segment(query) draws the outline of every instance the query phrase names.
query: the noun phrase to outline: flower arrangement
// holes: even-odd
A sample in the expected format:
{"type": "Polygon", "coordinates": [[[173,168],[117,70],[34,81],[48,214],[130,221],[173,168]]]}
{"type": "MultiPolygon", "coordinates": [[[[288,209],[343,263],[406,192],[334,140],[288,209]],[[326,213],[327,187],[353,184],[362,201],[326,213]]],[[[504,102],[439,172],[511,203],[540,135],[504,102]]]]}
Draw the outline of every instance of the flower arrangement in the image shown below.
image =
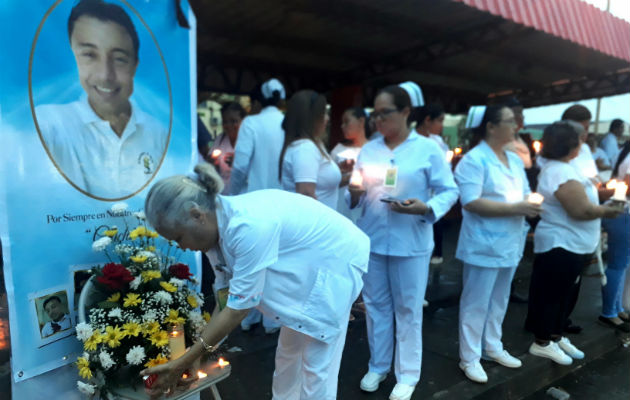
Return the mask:
{"type": "MultiPolygon", "coordinates": [[[[171,356],[171,347],[169,343],[169,330],[183,327],[186,344],[191,346],[193,337],[199,333],[211,316],[206,312],[202,313],[199,308],[203,305],[203,300],[193,288],[198,284],[187,265],[177,262],[176,254],[181,251],[172,242],[164,240],[147,226],[144,212],[133,213],[138,225],[130,231],[125,218],[125,230],[121,233],[116,227],[99,230],[92,245],[94,251],[103,252],[110,262],[93,270],[92,285],[94,297],[101,299],[89,311],[89,319],[76,325],[77,338],[83,343],[84,353],[76,362],[80,379],[77,384],[80,391],[89,396],[97,394],[106,399],[112,386],[120,382],[127,384],[134,381],[141,382],[139,372],[146,367],[151,367],[167,362],[171,356]]],[[[112,211],[122,213],[127,209],[123,202],[112,206],[112,211]]]]}

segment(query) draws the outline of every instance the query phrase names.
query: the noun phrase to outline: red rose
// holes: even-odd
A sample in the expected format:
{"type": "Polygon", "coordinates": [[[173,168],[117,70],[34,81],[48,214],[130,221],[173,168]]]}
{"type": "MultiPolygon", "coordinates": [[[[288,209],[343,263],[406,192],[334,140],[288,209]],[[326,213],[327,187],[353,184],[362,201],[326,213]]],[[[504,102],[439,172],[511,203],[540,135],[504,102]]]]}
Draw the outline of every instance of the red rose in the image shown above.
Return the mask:
{"type": "Polygon", "coordinates": [[[102,271],[102,276],[97,277],[97,281],[113,290],[119,290],[125,285],[130,282],[134,279],[130,271],[121,264],[111,263],[107,263],[104,267],[102,271]]]}
{"type": "Polygon", "coordinates": [[[186,279],[190,280],[190,277],[194,276],[190,273],[189,267],[186,264],[180,263],[172,265],[169,268],[169,274],[179,279],[186,279]]]}

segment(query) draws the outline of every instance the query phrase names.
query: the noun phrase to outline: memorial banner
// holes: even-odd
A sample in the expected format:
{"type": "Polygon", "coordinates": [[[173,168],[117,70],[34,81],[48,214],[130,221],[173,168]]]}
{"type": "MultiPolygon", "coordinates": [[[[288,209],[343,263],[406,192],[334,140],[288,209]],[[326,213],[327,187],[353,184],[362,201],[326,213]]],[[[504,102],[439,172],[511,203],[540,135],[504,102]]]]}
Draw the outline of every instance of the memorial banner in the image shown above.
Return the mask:
{"type": "MultiPolygon", "coordinates": [[[[191,171],[196,161],[196,38],[194,16],[186,1],[168,0],[23,0],[0,2],[0,51],[3,55],[0,70],[0,234],[4,258],[4,271],[9,303],[13,380],[20,382],[74,361],[83,348],[75,336],[79,293],[91,267],[108,262],[103,252],[92,252],[92,243],[102,232],[115,226],[124,230],[124,219],[133,220],[133,213],[142,209],[149,186],[162,177],[191,171]],[[129,206],[125,209],[111,210],[120,201],[129,206]]],[[[201,277],[199,257],[187,252],[182,259],[196,276],[201,277]]]]}

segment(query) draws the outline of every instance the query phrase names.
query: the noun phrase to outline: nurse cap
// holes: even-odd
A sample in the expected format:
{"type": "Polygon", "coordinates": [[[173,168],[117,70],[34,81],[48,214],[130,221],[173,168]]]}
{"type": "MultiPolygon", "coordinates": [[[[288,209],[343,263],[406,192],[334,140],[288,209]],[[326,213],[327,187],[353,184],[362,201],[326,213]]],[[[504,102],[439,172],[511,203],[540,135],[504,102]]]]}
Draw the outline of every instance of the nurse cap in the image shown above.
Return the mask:
{"type": "Polygon", "coordinates": [[[398,86],[405,90],[408,94],[411,100],[411,104],[413,108],[420,107],[424,105],[424,100],[422,91],[419,85],[412,81],[408,81],[399,84],[398,86]]]}
{"type": "Polygon", "coordinates": [[[471,128],[473,129],[479,127],[483,119],[487,107],[484,105],[477,106],[473,106],[469,109],[468,114],[465,125],[465,128],[471,128]]]}
{"type": "Polygon", "coordinates": [[[286,95],[284,87],[280,81],[274,78],[273,78],[263,83],[261,87],[261,91],[263,98],[268,99],[272,99],[274,91],[278,91],[280,95],[280,99],[285,99],[286,95]]]}

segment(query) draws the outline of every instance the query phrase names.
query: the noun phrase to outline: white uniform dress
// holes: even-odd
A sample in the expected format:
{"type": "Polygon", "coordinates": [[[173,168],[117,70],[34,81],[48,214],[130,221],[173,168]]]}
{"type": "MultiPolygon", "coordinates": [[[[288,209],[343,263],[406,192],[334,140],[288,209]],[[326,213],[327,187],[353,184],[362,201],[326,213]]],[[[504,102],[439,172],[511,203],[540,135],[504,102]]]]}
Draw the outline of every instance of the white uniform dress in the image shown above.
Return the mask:
{"type": "Polygon", "coordinates": [[[246,117],[241,124],[235,149],[235,154],[232,167],[230,187],[229,193],[233,195],[264,189],[280,188],[279,173],[279,159],[284,140],[284,132],[281,126],[284,116],[276,106],[267,106],[259,114],[246,117]]]}
{"type": "MultiPolygon", "coordinates": [[[[382,137],[366,143],[361,150],[355,168],[361,172],[366,193],[359,202],[362,213],[356,224],[371,238],[370,270],[364,277],[363,297],[367,312],[367,327],[370,352],[369,371],[385,375],[390,369],[395,344],[395,370],[397,382],[414,386],[419,381],[421,369],[422,351],[422,325],[423,303],[428,278],[429,262],[433,247],[433,235],[432,224],[446,213],[457,200],[458,190],[449,167],[440,148],[433,140],[411,133],[405,141],[392,150],[387,147],[382,137]],[[417,198],[429,205],[432,210],[428,216],[404,214],[391,211],[389,204],[379,201],[386,196],[393,196],[401,199],[417,198]],[[397,181],[395,187],[385,187],[386,170],[396,169],[397,181]],[[394,318],[396,322],[396,330],[394,333],[394,318]]],[[[349,202],[350,196],[347,192],[346,197],[349,202]]]]}
{"type": "MultiPolygon", "coordinates": [[[[511,282],[517,266],[522,256],[529,226],[523,216],[487,217],[462,209],[463,217],[456,253],[456,257],[464,262],[463,279],[463,287],[460,303],[459,323],[460,357],[462,364],[467,365],[480,361],[483,350],[495,353],[503,352],[501,327],[508,304],[511,282]]],[[[513,203],[523,201],[530,192],[522,160],[513,152],[505,151],[509,168],[504,165],[486,142],[482,141],[462,158],[455,171],[455,180],[460,188],[462,206],[479,199],[486,199],[503,203],[513,203]]]]}
{"type": "Polygon", "coordinates": [[[316,199],[331,208],[336,210],[337,206],[339,188],[339,184],[341,180],[341,173],[338,166],[326,152],[323,148],[321,150],[311,139],[299,139],[290,144],[287,148],[284,155],[282,170],[282,188],[287,191],[296,192],[296,183],[314,183],[316,199]]]}
{"type": "Polygon", "coordinates": [[[217,196],[217,220],[220,240],[219,246],[231,275],[227,307],[235,309],[245,309],[255,307],[282,325],[276,356],[276,366],[273,383],[273,399],[336,399],[337,377],[352,303],[357,298],[362,286],[361,276],[367,271],[369,252],[369,238],[350,221],[329,208],[309,197],[278,190],[264,190],[237,196],[217,196]]]}
{"type": "Polygon", "coordinates": [[[132,102],[132,114],[120,138],[112,129],[109,122],[102,119],[93,111],[85,95],[81,100],[66,104],[51,104],[38,106],[35,112],[42,137],[52,158],[62,172],[74,185],[92,195],[108,199],[128,196],[140,190],[154,174],[159,165],[166,150],[168,141],[168,130],[154,118],[142,111],[132,102]]]}

